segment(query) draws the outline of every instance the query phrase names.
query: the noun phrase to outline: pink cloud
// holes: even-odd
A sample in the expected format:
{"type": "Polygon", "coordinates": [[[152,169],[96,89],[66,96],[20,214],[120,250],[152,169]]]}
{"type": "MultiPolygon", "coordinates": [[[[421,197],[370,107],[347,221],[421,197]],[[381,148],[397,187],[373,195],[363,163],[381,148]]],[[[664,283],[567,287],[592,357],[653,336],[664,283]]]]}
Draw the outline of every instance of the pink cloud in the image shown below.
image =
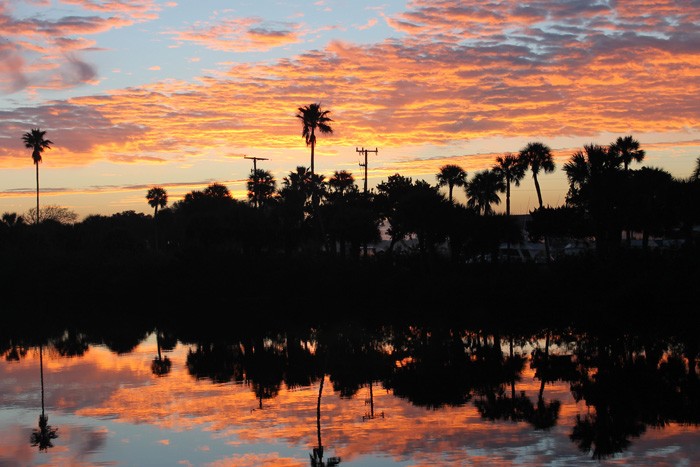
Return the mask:
{"type": "Polygon", "coordinates": [[[269,23],[259,18],[247,18],[234,18],[224,19],[214,24],[206,23],[199,23],[184,31],[174,31],[168,32],[178,41],[193,42],[214,50],[242,52],[264,51],[273,48],[299,42],[300,38],[299,33],[300,26],[295,23],[269,23]]]}
{"type": "Polygon", "coordinates": [[[64,89],[87,83],[96,82],[97,72],[93,65],[86,62],[81,56],[83,52],[100,50],[95,47],[96,42],[84,37],[131,25],[137,22],[155,18],[153,14],[162,7],[154,2],[129,1],[89,1],[67,0],[64,2],[79,6],[89,11],[109,14],[109,16],[92,15],[71,15],[55,18],[40,16],[21,18],[15,16],[8,6],[0,5],[0,28],[3,32],[4,41],[0,46],[0,54],[5,59],[0,67],[0,90],[5,93],[12,93],[25,89],[64,89]]]}

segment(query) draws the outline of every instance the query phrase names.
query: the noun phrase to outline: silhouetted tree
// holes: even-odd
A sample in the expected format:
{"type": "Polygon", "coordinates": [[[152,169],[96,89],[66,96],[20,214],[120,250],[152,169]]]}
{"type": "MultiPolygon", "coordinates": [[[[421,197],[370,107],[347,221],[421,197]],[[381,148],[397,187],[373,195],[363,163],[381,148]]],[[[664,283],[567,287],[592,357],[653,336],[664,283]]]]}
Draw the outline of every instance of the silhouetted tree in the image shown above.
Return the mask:
{"type": "Polygon", "coordinates": [[[154,208],[154,218],[155,240],[155,246],[157,251],[158,249],[159,240],[158,235],[158,221],[157,216],[159,208],[163,208],[167,205],[168,197],[166,190],[161,187],[156,186],[149,189],[146,196],[149,205],[154,208]]]}
{"type": "Polygon", "coordinates": [[[623,194],[628,183],[628,177],[620,168],[621,160],[603,146],[591,144],[585,145],[583,151],[576,151],[563,167],[569,181],[569,191],[567,195],[567,204],[581,209],[592,221],[596,239],[596,245],[599,252],[604,252],[619,246],[621,230],[624,219],[624,201],[623,194]]]}
{"type": "Polygon", "coordinates": [[[609,146],[609,150],[612,156],[621,160],[624,170],[627,171],[631,162],[633,161],[642,162],[645,156],[645,151],[640,148],[640,143],[630,135],[623,137],[618,137],[615,142],[609,146]]]}
{"type": "Polygon", "coordinates": [[[36,196],[37,200],[36,205],[36,224],[39,224],[39,215],[40,211],[39,204],[39,164],[42,160],[42,154],[45,149],[50,149],[53,142],[45,138],[46,132],[38,128],[34,129],[31,129],[31,131],[23,134],[22,139],[25,144],[25,147],[32,149],[32,158],[36,168],[36,196]]]}
{"type": "Polygon", "coordinates": [[[332,134],[333,130],[330,125],[333,120],[327,115],[331,112],[328,110],[321,110],[321,103],[313,103],[299,108],[296,117],[300,119],[302,123],[302,137],[304,137],[307,145],[311,147],[311,159],[310,170],[312,177],[315,173],[314,167],[314,157],[316,142],[316,129],[322,134],[332,134]]]}
{"type": "Polygon", "coordinates": [[[146,196],[148,203],[154,210],[154,218],[157,216],[159,208],[164,208],[167,204],[168,200],[168,196],[166,190],[161,187],[156,186],[149,189],[146,196]]]}
{"type": "Polygon", "coordinates": [[[462,187],[466,185],[467,176],[467,172],[457,165],[453,164],[448,164],[440,167],[439,172],[436,176],[439,186],[448,186],[448,200],[451,204],[453,200],[453,189],[455,186],[462,187]]]}
{"type": "Polygon", "coordinates": [[[543,202],[539,182],[537,177],[540,172],[549,173],[555,171],[555,166],[551,150],[548,146],[540,142],[530,142],[519,153],[518,158],[519,162],[524,166],[526,170],[529,169],[532,173],[538,198],[539,207],[543,207],[543,202]]]}
{"type": "MultiPolygon", "coordinates": [[[[539,182],[537,177],[541,169],[545,173],[549,173],[555,171],[555,165],[550,147],[540,142],[530,142],[519,152],[518,159],[524,167],[532,172],[533,178],[538,198],[539,208],[543,208],[543,202],[539,182]]],[[[544,240],[545,246],[545,253],[548,262],[550,257],[549,242],[546,236],[544,240]]]]}
{"type": "MultiPolygon", "coordinates": [[[[75,223],[78,218],[78,214],[66,207],[55,205],[46,205],[41,210],[38,217],[39,223],[48,222],[53,222],[66,225],[75,223]]],[[[30,218],[37,219],[36,208],[32,207],[22,216],[25,218],[30,218]]]]}
{"type": "Polygon", "coordinates": [[[661,235],[676,224],[677,217],[673,207],[674,203],[672,199],[674,180],[671,174],[661,169],[644,167],[636,171],[631,171],[630,188],[626,194],[629,198],[625,206],[627,210],[627,223],[631,228],[642,232],[642,248],[647,249],[650,235],[661,235]]]}
{"type": "Polygon", "coordinates": [[[526,168],[518,157],[512,154],[508,153],[504,155],[496,157],[496,163],[492,169],[505,183],[506,199],[506,215],[510,217],[510,188],[512,183],[516,186],[520,186],[520,182],[524,177],[526,168]]]}
{"type": "Polygon", "coordinates": [[[691,180],[695,181],[699,181],[700,179],[700,158],[699,156],[696,160],[695,167],[691,175],[691,180]]]}
{"type": "Polygon", "coordinates": [[[271,172],[263,169],[253,169],[247,180],[247,197],[252,204],[257,207],[263,206],[268,203],[273,199],[277,189],[275,180],[271,172]]]}
{"type": "Polygon", "coordinates": [[[497,193],[505,190],[505,185],[503,180],[498,173],[491,170],[485,170],[476,173],[470,181],[466,184],[467,206],[474,209],[479,213],[485,215],[489,215],[493,214],[492,204],[499,205],[501,200],[497,193]]]}

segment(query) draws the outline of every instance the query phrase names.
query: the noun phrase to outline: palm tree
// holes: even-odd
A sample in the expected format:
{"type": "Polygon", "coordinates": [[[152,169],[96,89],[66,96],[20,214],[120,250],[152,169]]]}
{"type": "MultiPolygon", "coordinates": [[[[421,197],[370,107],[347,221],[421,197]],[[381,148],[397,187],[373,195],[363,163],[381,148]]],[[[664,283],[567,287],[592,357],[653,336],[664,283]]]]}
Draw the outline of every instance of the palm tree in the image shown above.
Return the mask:
{"type": "MultiPolygon", "coordinates": [[[[524,167],[531,170],[538,198],[539,208],[542,209],[543,205],[541,191],[537,176],[540,170],[551,173],[555,170],[555,166],[550,148],[546,145],[540,142],[530,142],[519,153],[518,158],[524,167]]],[[[550,259],[549,241],[546,235],[544,239],[546,259],[548,263],[550,259]]]]}
{"type": "Polygon", "coordinates": [[[466,186],[467,172],[457,165],[452,164],[448,164],[441,167],[438,174],[436,176],[439,186],[448,186],[448,199],[451,205],[452,204],[453,196],[453,189],[455,186],[460,187],[466,186]]]}
{"type": "Polygon", "coordinates": [[[166,190],[163,187],[156,186],[149,189],[146,196],[149,205],[154,208],[155,249],[158,250],[159,239],[158,238],[158,226],[157,215],[159,207],[164,208],[167,204],[168,198],[166,190]]]}
{"type": "Polygon", "coordinates": [[[692,181],[696,181],[700,180],[700,158],[699,156],[696,160],[696,165],[691,175],[691,179],[692,181]]]}
{"type": "Polygon", "coordinates": [[[357,187],[354,183],[354,179],[353,174],[345,170],[335,171],[328,182],[328,186],[331,192],[341,197],[343,197],[347,192],[357,191],[357,187]]]}
{"type": "Polygon", "coordinates": [[[491,170],[484,170],[475,174],[471,181],[466,184],[467,206],[472,208],[476,208],[477,212],[487,215],[493,214],[493,210],[491,204],[500,204],[501,200],[497,192],[504,191],[505,187],[503,179],[495,172],[491,170]]]}
{"type": "Polygon", "coordinates": [[[498,174],[505,183],[506,197],[506,213],[507,217],[510,217],[510,187],[512,182],[516,186],[520,186],[520,182],[524,177],[526,168],[521,162],[518,157],[510,153],[508,153],[503,156],[498,156],[496,159],[496,165],[491,169],[497,174],[498,174]]]}
{"type": "Polygon", "coordinates": [[[32,154],[33,161],[36,167],[36,181],[37,189],[36,196],[37,200],[36,213],[36,224],[39,223],[39,164],[42,160],[42,152],[46,149],[50,149],[53,142],[44,138],[47,131],[42,131],[38,128],[26,133],[21,137],[25,145],[25,147],[33,149],[32,154]]]}
{"type": "Polygon", "coordinates": [[[311,146],[311,159],[310,170],[313,177],[314,172],[314,156],[316,141],[315,132],[317,128],[323,134],[332,134],[333,130],[329,124],[333,120],[327,116],[331,112],[328,110],[321,110],[321,103],[313,103],[306,106],[298,108],[299,113],[295,116],[302,121],[302,135],[305,139],[307,146],[311,146]]]}
{"type": "Polygon", "coordinates": [[[537,176],[541,170],[548,174],[555,170],[555,166],[550,148],[546,145],[540,142],[530,142],[519,152],[518,159],[527,171],[529,168],[532,172],[540,209],[543,205],[541,191],[537,176]]]}
{"type": "Polygon", "coordinates": [[[258,207],[264,204],[273,198],[277,188],[275,179],[271,172],[263,169],[253,169],[250,176],[247,181],[248,198],[255,207],[258,207]]]}
{"type": "Polygon", "coordinates": [[[166,190],[158,186],[156,186],[149,189],[146,196],[149,205],[155,209],[154,214],[154,219],[157,215],[159,208],[164,208],[167,204],[168,200],[168,196],[166,190]]]}
{"type": "Polygon", "coordinates": [[[640,148],[640,143],[630,135],[623,137],[618,137],[616,141],[610,145],[609,150],[613,155],[620,158],[624,166],[624,170],[627,171],[630,163],[634,160],[641,163],[645,156],[645,151],[640,148]]]}

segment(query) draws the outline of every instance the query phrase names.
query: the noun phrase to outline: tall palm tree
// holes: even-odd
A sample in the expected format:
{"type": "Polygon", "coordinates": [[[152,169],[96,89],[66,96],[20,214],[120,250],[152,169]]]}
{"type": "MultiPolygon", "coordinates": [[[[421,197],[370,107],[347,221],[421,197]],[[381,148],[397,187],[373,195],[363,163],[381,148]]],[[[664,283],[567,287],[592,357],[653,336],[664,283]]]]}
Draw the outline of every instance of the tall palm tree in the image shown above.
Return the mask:
{"type": "Polygon", "coordinates": [[[313,103],[306,106],[298,108],[299,113],[295,116],[302,121],[302,135],[305,139],[307,146],[311,146],[311,159],[310,170],[313,177],[314,172],[314,156],[316,141],[316,129],[323,134],[332,134],[333,130],[329,124],[333,120],[327,115],[331,112],[328,110],[321,110],[321,103],[313,103]]]}
{"type": "Polygon", "coordinates": [[[453,196],[453,189],[455,186],[462,187],[466,185],[467,173],[460,166],[453,164],[448,164],[441,167],[438,174],[436,176],[439,186],[448,186],[448,199],[451,205],[452,204],[453,196]]]}
{"type": "Polygon", "coordinates": [[[633,161],[642,162],[645,156],[645,151],[640,148],[640,143],[630,135],[623,137],[618,137],[616,141],[610,145],[609,149],[612,154],[621,159],[625,171],[627,171],[630,163],[633,161]]]}
{"type": "Polygon", "coordinates": [[[22,137],[22,139],[25,144],[25,147],[32,149],[32,158],[36,168],[36,187],[37,185],[36,194],[36,224],[39,223],[39,164],[42,160],[42,152],[46,149],[50,149],[53,142],[45,138],[46,132],[37,128],[25,133],[22,137]]]}
{"type": "Polygon", "coordinates": [[[521,162],[518,157],[510,153],[507,153],[503,156],[498,156],[496,159],[496,163],[492,169],[497,174],[498,174],[505,183],[506,197],[506,216],[510,218],[510,187],[512,182],[516,186],[520,186],[520,182],[524,177],[526,168],[521,162]]]}
{"type": "Polygon", "coordinates": [[[159,208],[163,208],[167,205],[168,199],[167,191],[163,188],[158,186],[154,186],[148,190],[146,197],[149,205],[155,209],[154,214],[154,219],[157,215],[159,208]]]}
{"type": "Polygon", "coordinates": [[[541,169],[545,173],[550,173],[555,170],[555,166],[550,148],[546,145],[540,142],[530,142],[519,152],[518,159],[526,169],[530,169],[532,172],[539,203],[539,207],[542,208],[543,204],[540,186],[537,177],[541,169]]]}
{"type": "MultiPolygon", "coordinates": [[[[642,162],[645,156],[645,151],[640,148],[640,143],[630,135],[623,137],[618,137],[616,141],[610,145],[608,150],[610,154],[621,161],[624,167],[625,173],[628,173],[629,164],[633,161],[642,162]]],[[[631,241],[632,235],[631,231],[628,227],[625,232],[627,247],[631,246],[631,241]]]]}
{"type": "Polygon", "coordinates": [[[466,184],[467,206],[473,208],[484,215],[489,215],[494,213],[491,204],[500,204],[501,200],[497,193],[503,191],[505,187],[504,182],[498,174],[491,170],[485,170],[476,173],[472,179],[466,184]]]}
{"type": "Polygon", "coordinates": [[[156,252],[158,249],[159,242],[158,233],[158,224],[157,215],[159,207],[164,208],[167,204],[168,198],[166,190],[163,188],[158,186],[154,186],[148,190],[146,197],[150,206],[154,208],[154,219],[155,241],[155,246],[156,252]]]}
{"type": "MultiPolygon", "coordinates": [[[[543,203],[540,186],[537,176],[541,170],[545,173],[550,173],[555,170],[555,166],[550,148],[542,142],[530,142],[519,153],[518,158],[525,168],[531,170],[538,198],[539,208],[543,209],[543,203]]],[[[550,259],[550,253],[548,237],[544,236],[545,251],[546,257],[548,263],[550,259]]]]}

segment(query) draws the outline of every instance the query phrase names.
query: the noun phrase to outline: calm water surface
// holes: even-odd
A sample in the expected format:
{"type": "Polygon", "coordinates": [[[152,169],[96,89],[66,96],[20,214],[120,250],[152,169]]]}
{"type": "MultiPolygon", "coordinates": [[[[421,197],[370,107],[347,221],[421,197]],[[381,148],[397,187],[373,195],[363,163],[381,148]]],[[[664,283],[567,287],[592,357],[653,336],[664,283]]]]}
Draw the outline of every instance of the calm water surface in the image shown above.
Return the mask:
{"type": "Polygon", "coordinates": [[[415,466],[501,464],[538,465],[620,464],[627,465],[700,465],[699,393],[696,343],[667,339],[662,341],[630,337],[605,339],[569,333],[506,336],[451,329],[406,328],[402,329],[341,329],[265,334],[239,339],[181,339],[156,329],[137,339],[98,338],[75,330],[39,340],[3,336],[0,365],[0,466],[66,465],[169,466],[333,466],[415,466]],[[47,423],[40,427],[42,412],[47,423]]]}

